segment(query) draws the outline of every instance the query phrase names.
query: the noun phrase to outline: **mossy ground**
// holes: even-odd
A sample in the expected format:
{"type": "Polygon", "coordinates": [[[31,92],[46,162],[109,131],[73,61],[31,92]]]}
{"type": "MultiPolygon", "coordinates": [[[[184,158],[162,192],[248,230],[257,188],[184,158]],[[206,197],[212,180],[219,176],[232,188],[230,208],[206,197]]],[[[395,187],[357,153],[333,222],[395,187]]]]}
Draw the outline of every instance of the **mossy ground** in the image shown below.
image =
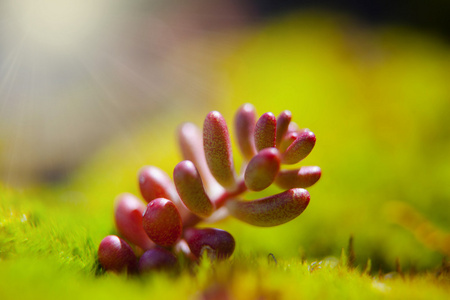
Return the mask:
{"type": "Polygon", "coordinates": [[[2,299],[59,299],[63,296],[67,299],[80,299],[85,297],[91,299],[107,299],[122,297],[129,299],[138,298],[188,299],[204,297],[212,297],[207,299],[228,299],[222,297],[231,297],[235,299],[298,299],[302,298],[341,299],[446,299],[450,291],[450,278],[449,269],[435,269],[419,273],[380,273],[376,270],[367,270],[366,265],[354,268],[348,267],[348,255],[344,254],[340,258],[328,257],[318,261],[304,260],[300,257],[285,259],[275,259],[269,255],[248,254],[239,248],[232,260],[212,265],[205,259],[200,266],[183,270],[179,274],[157,273],[140,277],[128,278],[124,275],[106,274],[98,267],[96,260],[97,245],[102,236],[111,230],[111,225],[77,204],[44,204],[28,195],[19,195],[2,190],[0,249],[0,295],[2,299]]]}
{"type": "MultiPolygon", "coordinates": [[[[140,130],[118,138],[109,146],[95,155],[64,184],[53,186],[39,186],[23,192],[0,187],[0,299],[35,298],[165,298],[183,299],[232,297],[238,299],[297,299],[301,298],[358,299],[449,299],[450,286],[448,266],[443,268],[442,260],[450,255],[449,221],[450,177],[450,100],[448,82],[450,66],[450,47],[438,39],[397,28],[362,29],[350,19],[321,14],[317,15],[295,15],[241,35],[236,51],[216,67],[224,77],[216,99],[206,107],[181,112],[174,110],[148,121],[140,130]],[[274,228],[256,228],[231,219],[214,225],[228,230],[236,238],[237,248],[232,260],[211,267],[206,261],[195,270],[185,270],[178,274],[153,274],[137,278],[102,273],[96,262],[97,247],[103,237],[115,232],[112,216],[113,200],[121,191],[138,194],[136,173],[144,165],[155,165],[170,173],[179,160],[174,133],[180,122],[192,121],[200,125],[210,109],[221,110],[231,126],[234,111],[244,102],[253,102],[259,113],[289,109],[300,126],[309,128],[317,135],[317,144],[312,153],[301,165],[320,165],[324,177],[310,190],[312,202],[305,212],[293,222],[274,228]],[[350,235],[354,238],[355,268],[349,268],[341,249],[346,249],[350,235]],[[364,271],[369,258],[372,266],[369,273],[364,271]]],[[[253,197],[280,192],[271,187],[253,197]]]]}
{"type": "Polygon", "coordinates": [[[43,203],[29,195],[12,193],[2,189],[0,248],[0,295],[2,299],[59,299],[63,296],[67,299],[109,299],[121,296],[128,299],[139,298],[190,299],[194,298],[209,299],[283,299],[319,298],[328,299],[447,299],[450,292],[450,268],[434,268],[425,272],[413,273],[409,271],[384,273],[368,269],[366,264],[353,268],[349,267],[349,258],[347,249],[340,257],[327,257],[321,260],[312,260],[299,257],[282,259],[272,256],[247,253],[240,246],[231,260],[211,265],[206,258],[199,266],[187,268],[178,273],[156,273],[138,277],[104,273],[98,265],[96,259],[97,244],[103,235],[111,231],[111,224],[89,212],[78,204],[67,204],[43,203]]]}

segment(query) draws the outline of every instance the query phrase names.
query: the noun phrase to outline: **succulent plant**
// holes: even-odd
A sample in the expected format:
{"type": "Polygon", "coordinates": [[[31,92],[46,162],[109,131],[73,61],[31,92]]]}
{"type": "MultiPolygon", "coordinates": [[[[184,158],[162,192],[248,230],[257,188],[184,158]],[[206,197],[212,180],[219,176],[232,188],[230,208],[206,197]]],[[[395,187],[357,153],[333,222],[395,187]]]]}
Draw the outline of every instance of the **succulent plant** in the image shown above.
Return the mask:
{"type": "Polygon", "coordinates": [[[118,233],[126,240],[145,251],[138,261],[131,247],[123,240],[116,236],[108,236],[101,242],[98,252],[99,261],[104,269],[119,272],[126,269],[130,272],[144,272],[161,269],[168,269],[177,265],[177,255],[183,255],[196,262],[205,254],[212,259],[224,259],[231,256],[235,247],[235,241],[231,234],[222,230],[211,228],[195,228],[196,225],[205,220],[216,220],[230,215],[244,222],[257,226],[276,226],[287,222],[295,218],[305,210],[310,200],[310,196],[306,188],[317,182],[321,175],[321,169],[316,166],[306,166],[296,169],[284,170],[281,165],[296,164],[305,158],[312,150],[316,141],[314,133],[307,129],[300,129],[293,121],[290,111],[284,111],[276,118],[272,112],[265,113],[258,120],[255,108],[250,104],[244,104],[237,111],[234,122],[237,142],[243,157],[240,175],[235,172],[230,136],[226,121],[218,111],[212,111],[206,116],[202,133],[193,123],[185,123],[180,126],[178,132],[178,140],[184,160],[176,165],[173,172],[173,182],[163,170],[153,166],[143,167],[139,172],[138,178],[141,194],[147,205],[136,196],[125,193],[117,197],[115,207],[115,222],[118,233]],[[248,191],[262,191],[273,184],[286,191],[265,198],[249,201],[242,200],[240,196],[248,191]]]}

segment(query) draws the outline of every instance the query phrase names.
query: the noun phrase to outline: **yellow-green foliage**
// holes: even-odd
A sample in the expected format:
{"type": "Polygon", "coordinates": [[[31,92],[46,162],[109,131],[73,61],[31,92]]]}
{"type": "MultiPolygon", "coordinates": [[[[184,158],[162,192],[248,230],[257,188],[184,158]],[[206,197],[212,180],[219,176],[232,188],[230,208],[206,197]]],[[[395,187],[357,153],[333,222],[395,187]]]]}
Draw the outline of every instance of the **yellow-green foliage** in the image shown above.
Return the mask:
{"type": "MultiPolygon", "coordinates": [[[[243,102],[252,102],[260,114],[269,111],[276,114],[285,109],[291,109],[295,123],[312,130],[317,136],[316,147],[302,165],[319,165],[323,171],[322,179],[310,189],[311,203],[300,217],[289,223],[275,228],[256,228],[234,220],[218,223],[218,227],[227,229],[236,239],[237,248],[233,260],[212,268],[205,262],[193,274],[187,271],[178,276],[159,274],[130,279],[112,274],[100,274],[96,261],[97,247],[103,237],[115,232],[112,215],[114,197],[121,192],[131,192],[138,195],[136,172],[144,165],[156,165],[170,174],[179,160],[175,139],[175,129],[182,121],[192,121],[200,125],[209,108],[194,108],[188,112],[174,111],[151,120],[133,135],[120,137],[81,168],[67,185],[56,187],[39,187],[29,192],[18,192],[0,188],[0,299],[43,298],[159,298],[193,299],[207,292],[214,297],[224,293],[237,299],[265,298],[270,299],[328,298],[335,299],[446,299],[450,293],[448,273],[437,276],[434,272],[449,251],[450,147],[450,90],[448,84],[450,65],[450,48],[438,40],[398,28],[364,29],[349,20],[334,16],[304,14],[290,17],[240,35],[237,50],[217,66],[217,72],[224,77],[215,102],[207,105],[223,113],[231,127],[234,112],[243,102]],[[330,256],[339,257],[350,235],[354,236],[355,270],[347,267],[349,259],[344,254],[339,260],[330,256]],[[388,273],[395,270],[396,258],[406,274],[388,273]],[[362,272],[369,258],[372,273],[362,272]],[[411,268],[421,271],[414,276],[408,274],[411,268]],[[278,263],[266,258],[272,252],[278,263]],[[383,270],[382,277],[377,276],[379,268],[383,270]]],[[[248,196],[254,198],[280,192],[274,186],[268,190],[248,196]]]]}

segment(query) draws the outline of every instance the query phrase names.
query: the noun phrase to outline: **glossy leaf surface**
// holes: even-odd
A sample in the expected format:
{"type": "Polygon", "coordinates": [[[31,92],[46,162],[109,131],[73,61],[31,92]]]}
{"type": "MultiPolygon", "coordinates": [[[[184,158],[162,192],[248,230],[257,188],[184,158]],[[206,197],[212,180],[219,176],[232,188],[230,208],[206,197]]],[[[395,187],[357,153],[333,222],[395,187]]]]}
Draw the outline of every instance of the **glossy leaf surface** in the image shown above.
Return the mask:
{"type": "Polygon", "coordinates": [[[153,166],[148,166],[142,168],[139,172],[138,178],[140,190],[143,197],[147,202],[157,198],[164,198],[169,199],[173,201],[177,198],[175,188],[173,183],[169,176],[165,172],[158,168],[153,166]]]}
{"type": "Polygon", "coordinates": [[[215,179],[208,167],[205,157],[204,149],[203,144],[203,136],[199,128],[195,124],[191,123],[184,123],[179,127],[178,134],[178,139],[182,154],[184,160],[189,160],[193,162],[199,172],[206,190],[211,191],[219,190],[222,188],[215,179]]]}
{"type": "Polygon", "coordinates": [[[281,141],[288,130],[290,122],[291,122],[292,116],[291,112],[287,110],[284,110],[278,117],[276,123],[276,144],[277,148],[280,145],[281,141]]]}
{"type": "Polygon", "coordinates": [[[213,211],[213,206],[203,187],[202,180],[195,166],[191,161],[186,160],[179,163],[174,169],[174,173],[173,175],[176,188],[181,199],[186,207],[193,213],[201,217],[207,217],[211,215],[213,211]]]}
{"type": "Polygon", "coordinates": [[[244,179],[247,187],[251,190],[256,191],[260,191],[266,188],[272,184],[280,168],[280,156],[279,151],[275,148],[266,148],[259,152],[249,163],[245,171],[244,179]]]}
{"type": "Polygon", "coordinates": [[[276,119],[273,113],[268,112],[262,115],[258,120],[255,127],[255,131],[254,135],[256,150],[260,151],[266,148],[275,147],[276,145],[276,119]]]}
{"type": "Polygon", "coordinates": [[[208,166],[212,174],[217,181],[218,182],[227,189],[234,189],[236,185],[236,181],[234,169],[232,151],[230,138],[227,125],[224,119],[220,113],[216,111],[212,111],[205,117],[203,132],[203,141],[205,156],[208,166]]]}
{"type": "Polygon", "coordinates": [[[294,164],[299,162],[309,155],[313,148],[315,144],[316,140],[315,134],[308,130],[304,130],[299,132],[297,138],[293,141],[282,155],[282,163],[287,164],[294,164]]]}
{"type": "Polygon", "coordinates": [[[231,234],[226,231],[218,229],[212,228],[204,228],[200,229],[196,228],[190,228],[185,230],[184,237],[189,246],[192,253],[198,258],[202,256],[204,251],[208,251],[208,255],[214,258],[223,259],[231,256],[234,251],[235,247],[235,241],[231,234]]]}
{"type": "Polygon", "coordinates": [[[132,243],[146,250],[153,247],[154,243],[150,239],[145,232],[142,225],[142,216],[147,206],[139,199],[131,194],[125,193],[120,195],[116,199],[114,213],[116,228],[123,237],[132,243]]]}
{"type": "Polygon", "coordinates": [[[174,203],[167,199],[161,198],[157,198],[148,203],[147,208],[142,219],[144,230],[153,242],[161,246],[170,246],[174,245],[181,235],[182,231],[182,221],[179,213],[174,203]]]}
{"type": "Polygon", "coordinates": [[[299,169],[291,170],[281,170],[276,177],[275,182],[279,187],[283,189],[300,188],[306,188],[311,186],[319,180],[321,176],[321,169],[316,166],[304,166],[299,169]]]}
{"type": "Polygon", "coordinates": [[[292,189],[279,194],[256,200],[251,201],[233,200],[228,201],[226,205],[231,215],[244,222],[257,226],[267,227],[279,225],[287,222],[295,218],[303,212],[309,203],[310,197],[309,193],[303,189],[298,188],[296,189],[292,189]]]}
{"type": "Polygon", "coordinates": [[[109,235],[104,238],[101,242],[99,246],[98,253],[98,259],[103,268],[110,271],[119,272],[126,271],[130,273],[133,273],[137,271],[137,259],[131,247],[122,239],[114,235],[109,235]]]}

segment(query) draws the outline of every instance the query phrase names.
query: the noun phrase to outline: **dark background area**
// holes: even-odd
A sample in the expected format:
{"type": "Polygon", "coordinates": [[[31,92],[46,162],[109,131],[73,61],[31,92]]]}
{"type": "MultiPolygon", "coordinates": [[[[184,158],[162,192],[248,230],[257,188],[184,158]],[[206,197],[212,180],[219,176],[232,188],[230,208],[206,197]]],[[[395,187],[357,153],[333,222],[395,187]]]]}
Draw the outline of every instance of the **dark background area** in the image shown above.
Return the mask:
{"type": "Polygon", "coordinates": [[[392,24],[396,24],[409,26],[419,30],[434,32],[443,36],[447,41],[450,36],[450,1],[442,0],[420,1],[411,1],[405,0],[389,1],[385,0],[379,1],[369,1],[347,0],[338,1],[328,0],[305,0],[301,1],[291,0],[282,1],[268,0],[248,0],[249,5],[253,7],[257,11],[259,16],[270,17],[277,16],[296,9],[322,9],[350,14],[365,21],[370,25],[379,26],[387,23],[392,24]]]}

